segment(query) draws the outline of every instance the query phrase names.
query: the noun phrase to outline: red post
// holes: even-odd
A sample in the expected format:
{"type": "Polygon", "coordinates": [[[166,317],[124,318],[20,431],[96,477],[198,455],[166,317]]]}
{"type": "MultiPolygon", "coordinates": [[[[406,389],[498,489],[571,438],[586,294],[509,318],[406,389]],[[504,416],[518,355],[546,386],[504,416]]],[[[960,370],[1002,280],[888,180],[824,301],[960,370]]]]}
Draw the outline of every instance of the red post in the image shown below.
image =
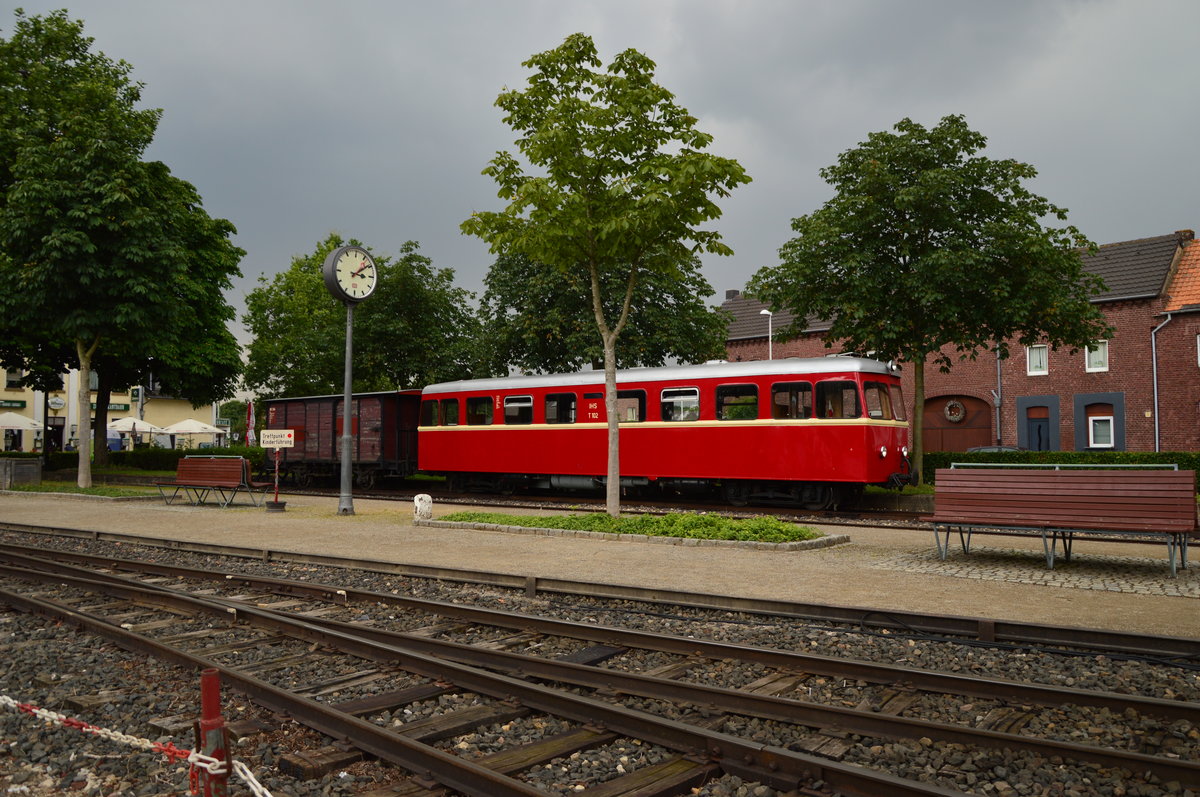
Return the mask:
{"type": "Polygon", "coordinates": [[[204,769],[199,770],[199,781],[204,797],[228,797],[228,757],[225,726],[221,711],[219,670],[211,668],[201,671],[201,717],[199,725],[198,748],[203,755],[222,761],[227,765],[223,774],[213,774],[204,769]]]}
{"type": "Polygon", "coordinates": [[[280,450],[279,448],[275,448],[274,452],[275,474],[274,472],[275,494],[275,503],[278,504],[279,498],[279,472],[280,450]]]}

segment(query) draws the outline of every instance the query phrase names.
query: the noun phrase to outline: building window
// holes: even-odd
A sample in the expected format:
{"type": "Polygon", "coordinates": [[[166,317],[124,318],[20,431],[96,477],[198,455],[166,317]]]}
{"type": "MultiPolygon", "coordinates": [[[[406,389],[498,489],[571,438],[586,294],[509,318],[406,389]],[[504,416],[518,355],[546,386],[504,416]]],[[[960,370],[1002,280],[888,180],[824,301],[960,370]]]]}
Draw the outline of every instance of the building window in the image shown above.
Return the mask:
{"type": "Polygon", "coordinates": [[[1108,341],[1101,340],[1086,349],[1086,361],[1085,370],[1088,372],[1105,372],[1109,370],[1108,357],[1108,341]]]}
{"type": "Polygon", "coordinates": [[[1093,416],[1088,418],[1088,442],[1089,448],[1114,448],[1113,416],[1093,416]]]}
{"type": "Polygon", "coordinates": [[[1027,347],[1027,375],[1044,375],[1048,374],[1048,345],[1035,345],[1027,347]]]}
{"type": "Polygon", "coordinates": [[[23,369],[12,369],[6,371],[5,387],[11,389],[22,388],[22,381],[24,374],[23,369]]]}

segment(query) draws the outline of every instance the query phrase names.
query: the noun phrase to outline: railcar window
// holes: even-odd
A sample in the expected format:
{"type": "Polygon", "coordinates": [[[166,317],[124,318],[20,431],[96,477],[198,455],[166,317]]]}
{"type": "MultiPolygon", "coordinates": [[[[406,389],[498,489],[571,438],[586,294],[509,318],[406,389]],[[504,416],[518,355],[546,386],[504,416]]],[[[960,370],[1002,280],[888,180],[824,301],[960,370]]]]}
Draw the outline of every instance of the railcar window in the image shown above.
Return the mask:
{"type": "Polygon", "coordinates": [[[576,422],[576,410],[577,398],[575,393],[561,393],[559,394],[548,394],[545,398],[545,405],[546,423],[551,424],[567,424],[576,422]]]}
{"type": "Polygon", "coordinates": [[[694,421],[698,419],[699,413],[699,388],[674,388],[663,390],[661,394],[661,421],[694,421]]]}
{"type": "Polygon", "coordinates": [[[646,418],[646,394],[644,390],[618,390],[617,407],[618,423],[644,422],[646,418]]]}
{"type": "Polygon", "coordinates": [[[511,396],[504,398],[505,423],[510,425],[519,424],[533,424],[533,400],[531,396],[511,396]]]}
{"type": "Polygon", "coordinates": [[[862,411],[857,386],[853,381],[843,380],[826,380],[816,384],[816,408],[820,418],[847,419],[861,417],[862,411]]]}
{"type": "Polygon", "coordinates": [[[459,399],[443,399],[441,403],[441,425],[454,426],[459,425],[459,399]]]}
{"type": "Polygon", "coordinates": [[[868,416],[874,419],[892,420],[894,416],[887,384],[881,382],[867,381],[864,385],[865,402],[868,416]]]}
{"type": "Polygon", "coordinates": [[[424,400],[421,405],[421,413],[419,426],[437,426],[439,418],[439,405],[437,400],[424,400]]]}
{"type": "Polygon", "coordinates": [[[717,420],[749,420],[758,418],[758,389],[756,385],[721,385],[716,388],[717,420]]]}
{"type": "Polygon", "coordinates": [[[897,384],[892,384],[889,391],[891,395],[893,412],[896,420],[904,421],[907,420],[906,413],[906,406],[904,401],[901,387],[897,384]]]}
{"type": "Polygon", "coordinates": [[[774,419],[807,419],[813,417],[813,395],[811,383],[805,382],[796,383],[779,383],[772,386],[772,413],[774,419]]]}
{"type": "Polygon", "coordinates": [[[474,397],[466,399],[466,421],[467,425],[490,425],[493,420],[493,402],[491,396],[483,396],[481,397],[474,397]]]}

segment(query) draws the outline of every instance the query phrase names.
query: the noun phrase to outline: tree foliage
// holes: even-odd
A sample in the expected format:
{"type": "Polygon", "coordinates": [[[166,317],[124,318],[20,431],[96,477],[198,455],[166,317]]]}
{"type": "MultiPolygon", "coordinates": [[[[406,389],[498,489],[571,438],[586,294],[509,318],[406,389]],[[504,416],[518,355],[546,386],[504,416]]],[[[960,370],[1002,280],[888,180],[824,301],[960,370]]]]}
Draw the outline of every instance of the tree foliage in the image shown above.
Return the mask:
{"type": "Polygon", "coordinates": [[[672,94],[654,81],[654,62],[634,49],[622,51],[605,70],[590,37],[573,33],[559,47],[533,56],[523,65],[533,71],[524,90],[505,90],[495,102],[506,114],[504,120],[517,134],[516,147],[532,169],[529,173],[514,154],[500,151],[484,171],[499,184],[498,196],[509,203],[502,211],[475,213],[461,225],[464,232],[483,238],[496,255],[519,255],[562,273],[565,286],[585,286],[604,356],[608,425],[608,512],[619,513],[619,463],[615,381],[617,340],[628,323],[644,273],[655,271],[678,279],[698,251],[730,254],[717,231],[701,227],[721,214],[715,200],[749,179],[738,162],[703,152],[713,138],[695,128],[697,120],[676,103],[672,94]]]}
{"type": "MultiPolygon", "coordinates": [[[[90,395],[87,389],[92,360],[98,353],[151,355],[170,367],[206,366],[214,394],[230,387],[237,372],[237,347],[223,323],[234,315],[222,298],[243,252],[231,243],[232,224],[206,215],[194,187],[172,176],[165,165],[140,160],[154,136],[161,110],[138,108],[142,86],[130,80],[131,66],[95,51],[80,22],[69,19],[65,11],[28,19],[18,10],[13,35],[0,43],[0,318],[7,329],[19,329],[27,340],[72,344],[82,380],[77,400],[80,423],[80,486],[90,486],[90,395]]],[[[35,346],[23,352],[27,360],[36,358],[35,346]]]]}
{"type": "Polygon", "coordinates": [[[956,360],[994,349],[1007,358],[1011,344],[1041,343],[1081,348],[1112,333],[1089,297],[1102,288],[1100,279],[1084,271],[1080,253],[1094,246],[1073,226],[1043,227],[1043,218],[1066,219],[1066,211],[1028,190],[1023,183],[1037,175],[1033,166],[1013,160],[995,160],[981,155],[987,138],[969,128],[962,116],[946,116],[931,130],[906,118],[889,131],[874,133],[819,173],[837,192],[819,210],[791,222],[796,235],[780,249],[781,264],[758,271],[747,289],[774,308],[791,310],[799,321],[786,333],[799,334],[805,319],[814,315],[831,321],[826,344],[912,364],[916,386],[913,451],[915,464],[921,461],[925,362],[930,361],[946,372],[956,360]]]}
{"type": "MultiPolygon", "coordinates": [[[[581,271],[563,272],[520,255],[501,255],[489,270],[480,312],[486,332],[493,372],[504,373],[512,366],[531,373],[567,372],[603,362],[603,345],[597,333],[585,274],[581,271]]],[[[699,262],[695,259],[676,276],[660,271],[644,271],[617,354],[618,367],[659,366],[671,359],[694,364],[723,356],[729,320],[719,309],[708,308],[703,300],[715,292],[699,272],[699,262]]],[[[612,317],[619,312],[615,304],[621,297],[624,285],[603,284],[623,276],[612,275],[601,283],[605,316],[612,317]]]]}
{"type": "MultiPolygon", "coordinates": [[[[407,242],[396,259],[374,254],[379,273],[378,287],[369,299],[354,307],[354,391],[366,391],[417,388],[429,383],[479,375],[479,324],[470,308],[472,293],[454,286],[452,269],[434,268],[430,259],[420,254],[416,242],[407,242]]],[[[247,297],[244,321],[251,335],[245,374],[246,386],[264,397],[334,394],[343,391],[346,309],[326,291],[320,270],[328,253],[348,242],[332,233],[309,255],[294,257],[290,267],[268,279],[264,276],[247,297]]]]}

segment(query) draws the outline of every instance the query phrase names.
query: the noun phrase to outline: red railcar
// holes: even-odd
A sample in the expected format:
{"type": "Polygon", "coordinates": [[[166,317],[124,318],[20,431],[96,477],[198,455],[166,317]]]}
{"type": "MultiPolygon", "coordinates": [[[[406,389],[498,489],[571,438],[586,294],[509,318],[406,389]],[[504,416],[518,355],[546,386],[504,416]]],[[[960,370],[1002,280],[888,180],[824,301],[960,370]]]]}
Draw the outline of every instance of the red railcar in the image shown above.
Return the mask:
{"type": "MultiPolygon", "coordinates": [[[[829,357],[634,369],[617,373],[622,485],[676,491],[718,488],[730,502],[785,501],[820,509],[852,497],[866,484],[897,486],[907,480],[908,430],[898,376],[884,363],[863,358],[829,357]]],[[[457,486],[504,487],[595,488],[603,485],[607,469],[607,425],[602,371],[581,373],[459,381],[428,386],[423,390],[419,434],[419,469],[447,475],[457,486]]]]}
{"type": "MultiPolygon", "coordinates": [[[[416,427],[420,397],[420,390],[355,394],[352,398],[351,426],[354,480],[358,487],[372,487],[380,476],[409,476],[417,467],[417,440],[416,427]]],[[[301,486],[311,485],[317,479],[336,476],[340,473],[343,395],[328,395],[265,400],[266,429],[292,429],[295,433],[295,447],[280,450],[280,473],[301,486]]]]}

